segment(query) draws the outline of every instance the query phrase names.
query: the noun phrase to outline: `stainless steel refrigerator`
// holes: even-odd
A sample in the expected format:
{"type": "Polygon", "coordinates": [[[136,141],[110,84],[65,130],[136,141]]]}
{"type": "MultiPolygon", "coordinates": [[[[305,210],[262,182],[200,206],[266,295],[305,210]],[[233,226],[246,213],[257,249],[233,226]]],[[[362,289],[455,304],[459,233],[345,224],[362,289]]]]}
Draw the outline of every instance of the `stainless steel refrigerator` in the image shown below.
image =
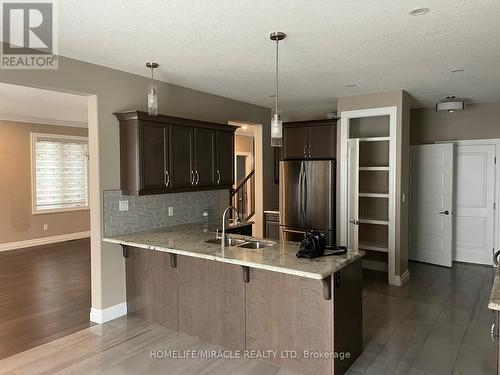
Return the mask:
{"type": "Polygon", "coordinates": [[[327,246],[334,246],[336,233],[335,224],[336,213],[335,206],[336,195],[335,190],[336,182],[335,160],[313,160],[309,161],[280,161],[280,168],[279,194],[280,228],[280,235],[282,240],[301,241],[306,230],[315,230],[325,234],[327,246]]]}

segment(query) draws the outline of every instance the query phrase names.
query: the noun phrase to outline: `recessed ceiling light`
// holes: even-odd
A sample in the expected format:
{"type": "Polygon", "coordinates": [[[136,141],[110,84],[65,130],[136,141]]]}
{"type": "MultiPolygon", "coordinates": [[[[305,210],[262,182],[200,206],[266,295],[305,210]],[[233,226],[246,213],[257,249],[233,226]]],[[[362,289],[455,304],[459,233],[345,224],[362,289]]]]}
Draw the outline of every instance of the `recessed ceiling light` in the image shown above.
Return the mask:
{"type": "Polygon", "coordinates": [[[425,14],[429,12],[431,10],[428,8],[416,8],[409,11],[409,15],[416,16],[420,16],[425,14]]]}
{"type": "Polygon", "coordinates": [[[348,84],[344,87],[348,88],[352,88],[357,86],[357,84],[348,84]]]}
{"type": "Polygon", "coordinates": [[[459,73],[464,72],[464,69],[453,69],[455,70],[451,70],[450,73],[459,73]]]}

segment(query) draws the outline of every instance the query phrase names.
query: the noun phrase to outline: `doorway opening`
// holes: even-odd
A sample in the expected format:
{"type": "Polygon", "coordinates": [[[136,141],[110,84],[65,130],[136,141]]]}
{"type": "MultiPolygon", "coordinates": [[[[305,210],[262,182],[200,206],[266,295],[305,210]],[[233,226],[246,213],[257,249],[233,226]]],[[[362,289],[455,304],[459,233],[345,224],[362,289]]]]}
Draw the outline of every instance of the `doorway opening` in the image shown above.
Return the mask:
{"type": "Polygon", "coordinates": [[[230,122],[230,125],[239,126],[235,133],[235,150],[234,171],[235,179],[233,187],[230,193],[230,204],[238,208],[240,221],[249,221],[253,222],[253,234],[257,236],[262,236],[263,218],[263,178],[262,155],[262,125],[237,122],[230,122]]]}

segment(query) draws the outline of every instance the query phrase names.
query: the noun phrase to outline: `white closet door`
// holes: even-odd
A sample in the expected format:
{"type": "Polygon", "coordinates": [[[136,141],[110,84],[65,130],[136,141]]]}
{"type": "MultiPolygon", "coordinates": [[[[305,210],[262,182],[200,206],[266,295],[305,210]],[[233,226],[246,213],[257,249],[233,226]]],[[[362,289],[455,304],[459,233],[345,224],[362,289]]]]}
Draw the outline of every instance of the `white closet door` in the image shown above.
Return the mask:
{"type": "Polygon", "coordinates": [[[453,143],[411,146],[411,206],[410,229],[410,259],[435,264],[451,267],[452,263],[452,249],[453,227],[452,213],[453,201],[453,143]]]}
{"type": "Polygon", "coordinates": [[[455,225],[455,244],[456,252],[453,258],[458,261],[485,264],[491,265],[494,242],[494,206],[495,172],[494,160],[495,156],[495,145],[457,145],[455,154],[456,158],[456,184],[456,206],[454,215],[455,225]]]}
{"type": "Polygon", "coordinates": [[[358,250],[359,246],[359,139],[350,139],[348,142],[348,166],[347,170],[348,174],[348,195],[347,214],[348,220],[347,229],[348,233],[347,238],[348,240],[347,245],[349,249],[358,250]]]}

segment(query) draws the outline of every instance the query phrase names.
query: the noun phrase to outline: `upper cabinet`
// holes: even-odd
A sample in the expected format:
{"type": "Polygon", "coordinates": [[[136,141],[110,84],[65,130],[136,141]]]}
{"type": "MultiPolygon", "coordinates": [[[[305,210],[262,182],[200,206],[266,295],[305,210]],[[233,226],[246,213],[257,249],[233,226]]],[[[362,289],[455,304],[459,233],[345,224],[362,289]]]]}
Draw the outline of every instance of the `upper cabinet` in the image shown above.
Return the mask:
{"type": "Polygon", "coordinates": [[[332,159],[336,158],[336,131],[337,120],[320,120],[314,121],[288,122],[283,124],[283,160],[309,159],[332,159]]]}
{"type": "Polygon", "coordinates": [[[234,132],[236,128],[230,126],[167,116],[150,116],[146,113],[137,111],[114,113],[120,123],[121,187],[124,194],[138,195],[159,194],[171,192],[231,188],[233,184],[234,156],[234,132]]]}

